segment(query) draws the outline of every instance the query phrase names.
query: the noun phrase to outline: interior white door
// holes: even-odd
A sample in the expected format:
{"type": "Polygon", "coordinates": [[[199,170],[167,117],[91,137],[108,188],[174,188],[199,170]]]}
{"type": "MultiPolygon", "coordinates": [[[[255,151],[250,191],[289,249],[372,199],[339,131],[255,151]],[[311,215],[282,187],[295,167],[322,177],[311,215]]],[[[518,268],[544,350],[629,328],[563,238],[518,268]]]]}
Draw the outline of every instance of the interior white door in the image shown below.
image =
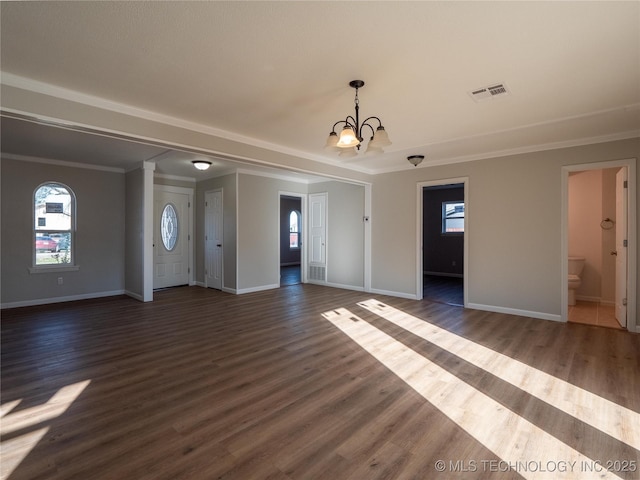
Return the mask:
{"type": "Polygon", "coordinates": [[[615,314],[616,318],[621,325],[626,328],[627,322],[627,309],[626,305],[627,289],[627,213],[628,207],[627,168],[622,166],[616,175],[616,257],[615,280],[615,314]]]}
{"type": "Polygon", "coordinates": [[[163,288],[189,284],[189,194],[177,193],[160,189],[154,189],[154,288],[163,288]]]}
{"type": "Polygon", "coordinates": [[[222,191],[219,190],[205,193],[205,278],[207,287],[222,290],[223,246],[223,200],[222,191]]]}
{"type": "Polygon", "coordinates": [[[320,193],[309,195],[309,212],[308,216],[309,224],[309,260],[308,277],[309,281],[315,281],[326,282],[327,257],[326,254],[327,248],[326,244],[327,226],[327,193],[320,193]]]}

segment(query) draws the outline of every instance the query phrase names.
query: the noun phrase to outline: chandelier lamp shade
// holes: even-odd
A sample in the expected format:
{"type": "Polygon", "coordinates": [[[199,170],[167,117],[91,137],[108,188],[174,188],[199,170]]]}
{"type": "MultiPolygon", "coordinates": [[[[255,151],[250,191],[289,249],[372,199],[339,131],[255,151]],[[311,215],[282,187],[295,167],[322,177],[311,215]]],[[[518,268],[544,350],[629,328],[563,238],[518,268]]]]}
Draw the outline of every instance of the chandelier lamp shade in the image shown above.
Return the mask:
{"type": "Polygon", "coordinates": [[[339,152],[339,157],[352,157],[357,156],[366,135],[370,133],[370,136],[365,153],[383,153],[383,148],[392,144],[389,138],[386,131],[379,118],[375,116],[370,116],[360,123],[358,90],[364,86],[364,81],[360,80],[354,80],[349,83],[349,86],[355,89],[355,116],[348,115],[345,120],[337,121],[333,126],[325,145],[325,149],[330,151],[339,152]],[[341,129],[339,134],[335,129],[341,125],[341,129]]]}
{"type": "Polygon", "coordinates": [[[208,169],[211,166],[212,162],[204,160],[193,160],[192,163],[196,169],[203,171],[208,169]]]}

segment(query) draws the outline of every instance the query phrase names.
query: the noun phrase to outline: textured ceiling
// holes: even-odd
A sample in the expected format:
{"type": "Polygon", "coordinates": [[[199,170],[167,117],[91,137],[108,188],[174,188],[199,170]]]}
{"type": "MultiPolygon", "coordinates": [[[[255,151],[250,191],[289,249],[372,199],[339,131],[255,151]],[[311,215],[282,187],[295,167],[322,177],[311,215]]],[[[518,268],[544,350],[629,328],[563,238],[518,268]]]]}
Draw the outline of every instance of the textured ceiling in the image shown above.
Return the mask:
{"type": "MultiPolygon", "coordinates": [[[[1,64],[3,84],[24,85],[34,81],[200,125],[220,136],[323,162],[336,162],[336,157],[324,150],[324,142],[333,123],[353,113],[353,91],[347,82],[360,78],[367,83],[360,91],[361,116],[380,116],[393,143],[382,155],[360,155],[345,166],[371,173],[411,168],[405,158],[413,153],[427,156],[422,166],[477,159],[496,155],[636,136],[640,130],[640,2],[438,2],[1,2],[1,64]],[[469,91],[496,83],[505,83],[510,94],[482,102],[472,100],[469,91]]],[[[68,141],[41,136],[19,141],[2,130],[2,149],[18,155],[21,148],[42,148],[55,157],[55,144],[67,158],[75,158],[68,141]]],[[[166,148],[132,146],[130,142],[112,141],[113,146],[101,145],[104,165],[117,164],[128,144],[138,161],[166,152],[166,148]]],[[[94,134],[87,142],[107,140],[94,134]]],[[[26,136],[30,122],[18,129],[26,136]]]]}

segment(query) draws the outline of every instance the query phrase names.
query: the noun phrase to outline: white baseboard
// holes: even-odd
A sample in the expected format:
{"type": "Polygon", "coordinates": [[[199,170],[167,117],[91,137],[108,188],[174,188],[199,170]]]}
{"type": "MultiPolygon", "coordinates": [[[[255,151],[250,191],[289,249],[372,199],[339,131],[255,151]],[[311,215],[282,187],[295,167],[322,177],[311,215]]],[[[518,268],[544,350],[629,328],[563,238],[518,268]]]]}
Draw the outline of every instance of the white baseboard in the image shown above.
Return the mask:
{"type": "Polygon", "coordinates": [[[423,275],[438,276],[444,277],[463,278],[464,276],[463,274],[453,273],[432,272],[430,271],[423,271],[423,275]]]}
{"type": "Polygon", "coordinates": [[[385,290],[375,289],[371,289],[370,292],[371,293],[390,296],[395,297],[408,299],[417,300],[417,296],[414,294],[409,294],[402,292],[391,291],[385,290]]]}
{"type": "Polygon", "coordinates": [[[99,292],[85,294],[57,297],[46,298],[4,303],[0,304],[0,309],[6,309],[22,307],[43,305],[50,304],[74,301],[121,295],[125,294],[129,295],[129,293],[124,290],[115,290],[117,291],[99,292]]]}
{"type": "Polygon", "coordinates": [[[576,300],[579,300],[589,302],[600,303],[601,301],[601,297],[580,295],[576,294],[576,300]]]}
{"type": "Polygon", "coordinates": [[[357,291],[363,292],[365,288],[360,286],[346,285],[328,282],[323,285],[330,287],[348,290],[357,291]]]}
{"type": "Polygon", "coordinates": [[[252,293],[267,290],[279,288],[280,284],[273,284],[269,285],[265,285],[253,287],[242,289],[238,289],[235,293],[240,294],[252,293]]]}
{"type": "Polygon", "coordinates": [[[139,301],[144,302],[144,297],[141,295],[137,293],[129,291],[125,291],[124,294],[139,301]]]}
{"type": "Polygon", "coordinates": [[[514,315],[554,321],[561,322],[563,321],[561,315],[553,314],[509,308],[503,307],[479,304],[473,303],[469,303],[465,308],[487,311],[497,313],[502,313],[514,315]]]}

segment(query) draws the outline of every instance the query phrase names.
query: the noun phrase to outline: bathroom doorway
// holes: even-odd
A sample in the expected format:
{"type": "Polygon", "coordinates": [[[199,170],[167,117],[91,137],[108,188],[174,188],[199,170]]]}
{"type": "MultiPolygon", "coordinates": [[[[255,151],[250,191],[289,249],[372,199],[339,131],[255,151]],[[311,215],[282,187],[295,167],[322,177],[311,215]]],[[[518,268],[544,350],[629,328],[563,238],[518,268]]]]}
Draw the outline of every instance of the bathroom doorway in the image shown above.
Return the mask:
{"type": "Polygon", "coordinates": [[[635,331],[636,325],[629,325],[628,319],[635,319],[636,303],[635,272],[636,265],[635,252],[635,160],[628,160],[566,167],[562,169],[566,176],[563,183],[563,264],[562,268],[563,282],[563,317],[566,321],[635,331]],[[571,283],[573,291],[569,294],[568,287],[569,269],[569,258],[584,258],[584,267],[580,273],[577,285],[574,276],[571,283]],[[575,296],[575,302],[569,302],[575,296]]]}
{"type": "Polygon", "coordinates": [[[468,249],[468,220],[466,195],[468,178],[457,178],[418,184],[418,223],[417,286],[417,298],[461,307],[466,305],[468,286],[465,281],[468,249]]]}

